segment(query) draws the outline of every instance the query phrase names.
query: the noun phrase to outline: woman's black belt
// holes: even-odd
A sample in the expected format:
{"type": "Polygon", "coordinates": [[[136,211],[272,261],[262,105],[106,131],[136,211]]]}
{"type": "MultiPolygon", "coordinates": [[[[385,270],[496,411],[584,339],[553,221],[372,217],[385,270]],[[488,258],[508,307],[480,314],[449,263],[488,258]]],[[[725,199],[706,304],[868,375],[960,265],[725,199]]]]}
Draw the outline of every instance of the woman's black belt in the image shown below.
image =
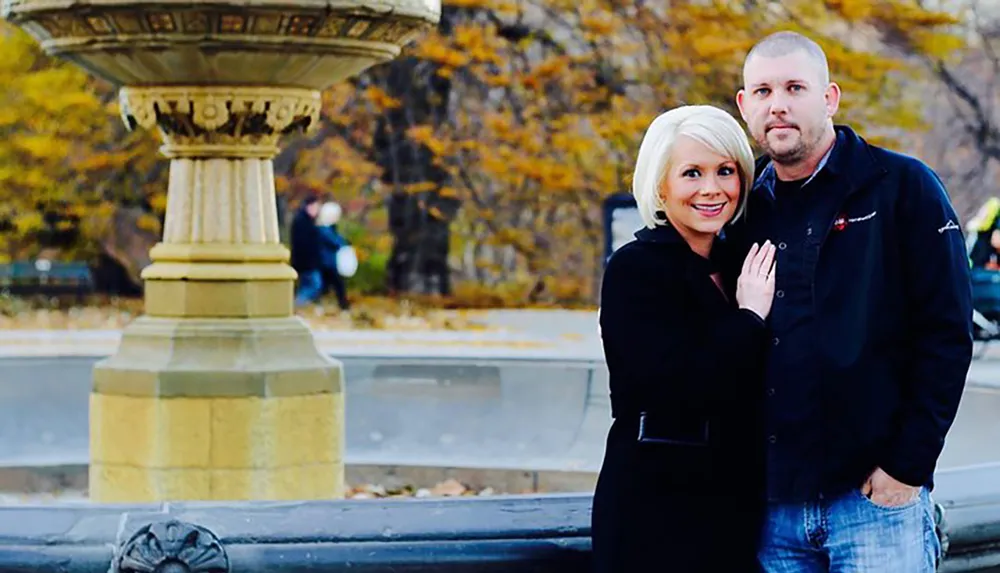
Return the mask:
{"type": "Polygon", "coordinates": [[[711,424],[707,417],[687,413],[639,411],[634,413],[630,412],[618,416],[615,423],[634,430],[637,440],[642,443],[653,443],[683,446],[708,446],[711,434],[711,424]]]}

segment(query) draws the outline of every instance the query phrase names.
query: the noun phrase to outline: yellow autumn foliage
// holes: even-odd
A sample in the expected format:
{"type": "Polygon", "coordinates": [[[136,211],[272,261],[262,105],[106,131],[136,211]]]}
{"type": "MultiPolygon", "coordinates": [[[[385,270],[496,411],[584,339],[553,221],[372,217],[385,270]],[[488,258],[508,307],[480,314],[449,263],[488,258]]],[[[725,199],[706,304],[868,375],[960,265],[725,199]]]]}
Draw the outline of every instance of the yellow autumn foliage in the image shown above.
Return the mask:
{"type": "MultiPolygon", "coordinates": [[[[464,200],[454,224],[453,263],[466,278],[496,285],[509,281],[529,284],[512,292],[529,292],[540,301],[561,299],[565,293],[590,297],[601,269],[603,253],[602,199],[628,190],[636,149],[649,122],[664,109],[684,103],[713,103],[736,113],[733,99],[740,82],[743,56],[758,38],[778,29],[803,30],[827,50],[833,75],[845,91],[840,118],[881,143],[900,143],[925,126],[912,83],[922,81],[910,55],[941,55],[962,45],[960,35],[950,33],[955,17],[921,8],[915,0],[786,0],[780,3],[730,0],[678,0],[668,4],[628,0],[527,0],[513,13],[499,12],[497,3],[484,0],[444,0],[451,30],[435,32],[420,40],[406,54],[436,65],[438,75],[450,81],[451,115],[441,124],[419,123],[408,128],[409,140],[430,150],[451,175],[447,195],[464,200]]],[[[356,112],[371,114],[370,124],[389,106],[356,112]]],[[[433,188],[410,185],[405,189],[426,192],[433,188]]]]}
{"type": "MultiPolygon", "coordinates": [[[[279,162],[278,192],[293,194],[306,190],[332,193],[345,207],[345,221],[354,217],[368,225],[369,238],[359,245],[360,257],[367,262],[389,247],[384,199],[394,192],[412,192],[431,220],[451,217],[425,195],[461,200],[461,208],[452,223],[452,267],[461,278],[492,288],[549,302],[591,297],[603,264],[602,200],[627,190],[638,144],[651,119],[667,108],[686,103],[711,103],[735,112],[733,97],[740,84],[742,57],[758,38],[782,28],[806,32],[827,50],[832,74],[845,91],[839,119],[882,143],[902,143],[923,127],[918,56],[942,57],[963,45],[952,15],[926,10],[915,0],[785,0],[778,2],[707,0],[444,0],[447,24],[407,48],[401,58],[434,69],[432,77],[448,80],[447,115],[441,121],[421,120],[407,127],[407,141],[427,151],[450,178],[444,186],[412,181],[396,190],[380,183],[371,148],[387,116],[409,105],[408,94],[391,93],[372,80],[385,70],[380,65],[358,80],[333,86],[323,94],[323,124],[315,134],[285,143],[295,160],[279,162]]],[[[45,57],[23,33],[0,23],[0,202],[0,257],[17,258],[37,249],[51,219],[108,219],[118,205],[143,205],[152,216],[165,207],[164,160],[157,155],[155,139],[144,130],[127,134],[121,127],[113,91],[70,65],[45,57]]],[[[93,252],[100,237],[83,234],[66,252],[93,252]]],[[[135,224],[155,231],[156,216],[140,217],[135,224]]],[[[103,229],[107,226],[91,224],[80,229],[103,229]]]]}
{"type": "MultiPolygon", "coordinates": [[[[99,243],[116,206],[143,201],[150,186],[160,183],[151,167],[157,161],[155,141],[141,136],[126,137],[111,87],[96,81],[72,64],[45,56],[33,40],[10,24],[0,21],[0,138],[0,258],[7,260],[29,259],[43,249],[68,259],[89,260],[100,251],[99,243]]],[[[158,228],[159,222],[151,213],[151,219],[158,228]]]]}

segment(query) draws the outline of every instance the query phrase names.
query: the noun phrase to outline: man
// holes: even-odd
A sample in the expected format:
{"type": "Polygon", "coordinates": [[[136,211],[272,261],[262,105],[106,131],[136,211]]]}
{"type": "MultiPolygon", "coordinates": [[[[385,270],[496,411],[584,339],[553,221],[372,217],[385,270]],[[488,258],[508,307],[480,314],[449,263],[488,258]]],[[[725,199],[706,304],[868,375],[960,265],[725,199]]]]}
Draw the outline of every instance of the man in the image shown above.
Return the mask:
{"type": "Polygon", "coordinates": [[[320,241],[319,232],[316,225],[316,220],[320,207],[317,196],[309,195],[303,201],[299,210],[294,217],[291,228],[291,265],[298,274],[299,284],[295,299],[296,307],[314,301],[321,295],[323,286],[320,261],[320,241]]]}
{"type": "Polygon", "coordinates": [[[760,558],[766,572],[932,573],[941,550],[935,537],[931,496],[935,466],[961,398],[972,351],[970,278],[962,232],[944,187],[934,171],[916,159],[871,145],[848,127],[832,123],[842,92],[830,81],[827,60],[820,46],[802,35],[782,31],[756,44],[744,62],[744,85],[735,99],[754,139],[767,154],[757,162],[757,176],[744,219],[727,231],[728,243],[744,254],[751,243],[770,239],[777,247],[775,300],[769,322],[772,333],[766,376],[768,467],[768,512],[760,558]]]}

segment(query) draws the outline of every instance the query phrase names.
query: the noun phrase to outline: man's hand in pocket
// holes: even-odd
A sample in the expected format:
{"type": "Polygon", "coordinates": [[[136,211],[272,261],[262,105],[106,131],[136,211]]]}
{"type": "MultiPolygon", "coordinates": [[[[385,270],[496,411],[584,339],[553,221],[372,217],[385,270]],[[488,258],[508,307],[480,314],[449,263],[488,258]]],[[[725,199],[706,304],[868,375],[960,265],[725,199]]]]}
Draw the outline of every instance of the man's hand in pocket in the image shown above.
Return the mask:
{"type": "Polygon", "coordinates": [[[888,507],[895,507],[904,505],[910,502],[919,494],[920,488],[902,483],[892,477],[880,468],[877,468],[862,487],[862,493],[877,505],[888,507]]]}

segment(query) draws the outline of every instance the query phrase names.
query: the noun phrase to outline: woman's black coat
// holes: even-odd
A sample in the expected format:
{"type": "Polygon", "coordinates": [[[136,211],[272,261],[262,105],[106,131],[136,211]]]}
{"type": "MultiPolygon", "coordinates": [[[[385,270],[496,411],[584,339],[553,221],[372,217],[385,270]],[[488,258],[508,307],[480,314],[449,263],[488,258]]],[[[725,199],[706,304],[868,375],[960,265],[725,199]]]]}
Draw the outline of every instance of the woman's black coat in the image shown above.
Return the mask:
{"type": "MultiPolygon", "coordinates": [[[[595,493],[592,518],[593,557],[597,573],[629,573],[634,571],[743,573],[756,571],[755,554],[763,517],[763,452],[760,423],[763,394],[763,357],[767,336],[763,321],[751,311],[737,309],[733,293],[723,294],[710,278],[715,265],[695,253],[672,227],[659,227],[636,232],[636,240],[621,247],[608,261],[602,285],[600,320],[604,349],[609,372],[613,423],[607,439],[605,456],[595,493]],[[641,413],[645,412],[645,441],[639,442],[641,413]]],[[[721,255],[724,245],[717,240],[711,258],[721,255]]]]}

